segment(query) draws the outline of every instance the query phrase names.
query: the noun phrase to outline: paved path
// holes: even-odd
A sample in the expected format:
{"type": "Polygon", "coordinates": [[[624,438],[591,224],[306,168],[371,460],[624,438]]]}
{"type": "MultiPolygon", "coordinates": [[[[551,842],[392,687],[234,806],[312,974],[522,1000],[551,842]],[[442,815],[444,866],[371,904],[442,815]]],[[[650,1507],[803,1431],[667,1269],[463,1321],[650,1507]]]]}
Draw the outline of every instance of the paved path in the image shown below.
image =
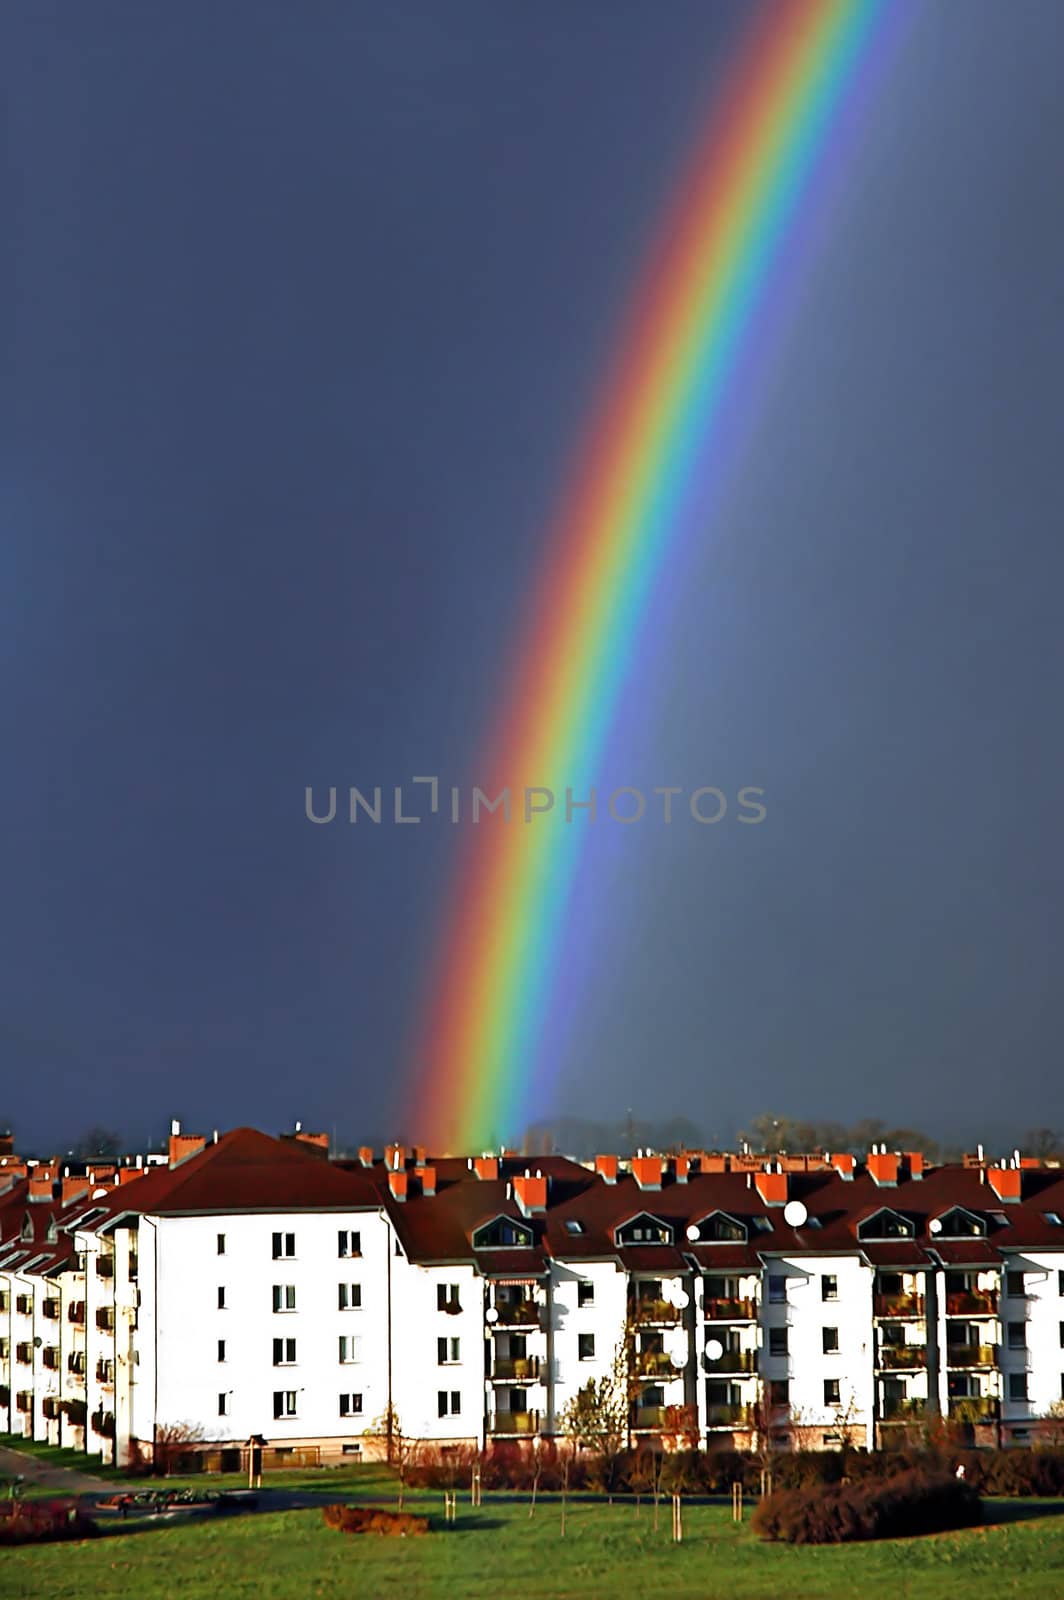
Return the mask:
{"type": "Polygon", "coordinates": [[[0,1477],[11,1478],[21,1474],[27,1485],[34,1484],[65,1495],[106,1494],[114,1491],[116,1484],[76,1470],[51,1464],[35,1456],[0,1446],[0,1477]]]}

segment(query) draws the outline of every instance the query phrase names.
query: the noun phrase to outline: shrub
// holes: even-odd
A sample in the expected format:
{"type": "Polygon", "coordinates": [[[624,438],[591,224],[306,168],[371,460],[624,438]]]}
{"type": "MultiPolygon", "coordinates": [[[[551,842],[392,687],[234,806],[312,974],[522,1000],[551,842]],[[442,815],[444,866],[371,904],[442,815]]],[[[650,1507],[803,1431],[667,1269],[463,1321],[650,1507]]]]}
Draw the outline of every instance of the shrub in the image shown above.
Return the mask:
{"type": "Polygon", "coordinates": [[[975,1485],[954,1475],[935,1475],[916,1470],[896,1473],[881,1482],[850,1482],[825,1489],[814,1487],[787,1488],[776,1491],[758,1506],[753,1517],[754,1530],[766,1538],[794,1543],[837,1543],[863,1539],[904,1537],[976,1525],[982,1521],[982,1505],[975,1485]]]}
{"type": "Polygon", "coordinates": [[[0,1545],[14,1545],[49,1542],[61,1540],[79,1540],[94,1537],[98,1532],[96,1525],[77,1506],[68,1502],[30,1501],[26,1502],[11,1502],[0,1516],[0,1545]]]}
{"type": "Polygon", "coordinates": [[[327,1526],[341,1532],[354,1534],[371,1533],[394,1536],[421,1535],[428,1533],[430,1525],[428,1518],[407,1513],[393,1512],[372,1507],[361,1507],[332,1504],[323,1508],[323,1515],[327,1526]]]}

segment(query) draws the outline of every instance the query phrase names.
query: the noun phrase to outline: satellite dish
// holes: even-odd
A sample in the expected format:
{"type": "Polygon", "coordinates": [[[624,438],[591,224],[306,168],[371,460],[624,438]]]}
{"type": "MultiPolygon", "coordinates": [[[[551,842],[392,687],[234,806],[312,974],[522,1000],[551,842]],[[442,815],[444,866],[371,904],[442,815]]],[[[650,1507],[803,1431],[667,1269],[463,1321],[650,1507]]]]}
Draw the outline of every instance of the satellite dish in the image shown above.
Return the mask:
{"type": "Polygon", "coordinates": [[[685,1290],[681,1289],[675,1293],[673,1303],[677,1309],[683,1310],[687,1308],[690,1303],[690,1298],[688,1294],[685,1290]]]}
{"type": "Polygon", "coordinates": [[[943,1225],[940,1218],[933,1218],[929,1223],[929,1231],[934,1234],[941,1233],[943,1225]]]}
{"type": "Polygon", "coordinates": [[[704,1351],[706,1359],[712,1362],[718,1361],[724,1355],[724,1348],[722,1343],[717,1339],[711,1339],[706,1343],[704,1351]]]}
{"type": "Polygon", "coordinates": [[[92,1191],[91,1198],[95,1199],[100,1198],[106,1198],[108,1195],[108,1190],[103,1186],[92,1191]]]}
{"type": "Polygon", "coordinates": [[[670,1362],[673,1367],[679,1369],[683,1368],[687,1364],[688,1356],[686,1350],[677,1348],[670,1352],[670,1362]]]}
{"type": "Polygon", "coordinates": [[[686,1238],[691,1242],[697,1242],[700,1238],[700,1230],[697,1224],[691,1223],[686,1230],[686,1238]]]}
{"type": "Polygon", "coordinates": [[[493,1324],[498,1321],[499,1313],[497,1309],[492,1306],[487,1309],[485,1313],[485,1319],[489,1324],[493,1324]]]}
{"type": "Polygon", "coordinates": [[[803,1202],[796,1199],[788,1202],[784,1208],[783,1215],[785,1223],[792,1228],[801,1228],[808,1219],[808,1211],[803,1202]]]}
{"type": "Polygon", "coordinates": [[[34,1348],[41,1348],[43,1344],[43,1340],[41,1336],[34,1336],[33,1342],[34,1348]]]}

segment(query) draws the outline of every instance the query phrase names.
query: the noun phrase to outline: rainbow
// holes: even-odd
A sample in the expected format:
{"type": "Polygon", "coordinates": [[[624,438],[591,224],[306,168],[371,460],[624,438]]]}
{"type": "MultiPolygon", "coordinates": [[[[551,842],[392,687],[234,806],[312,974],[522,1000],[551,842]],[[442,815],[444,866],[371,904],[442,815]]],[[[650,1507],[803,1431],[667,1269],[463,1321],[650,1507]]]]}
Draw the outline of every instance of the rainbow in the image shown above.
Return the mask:
{"type": "Polygon", "coordinates": [[[499,813],[467,829],[418,1028],[406,1120],[418,1137],[440,1152],[485,1149],[519,1133],[551,1070],[537,1059],[584,830],[540,817],[526,824],[519,795],[527,784],[586,796],[610,731],[655,586],[675,546],[685,492],[717,429],[757,327],[770,308],[774,277],[844,103],[852,98],[883,22],[886,0],[777,0],[756,9],[659,234],[556,519],[478,780],[492,796],[509,787],[516,807],[508,824],[499,813]]]}

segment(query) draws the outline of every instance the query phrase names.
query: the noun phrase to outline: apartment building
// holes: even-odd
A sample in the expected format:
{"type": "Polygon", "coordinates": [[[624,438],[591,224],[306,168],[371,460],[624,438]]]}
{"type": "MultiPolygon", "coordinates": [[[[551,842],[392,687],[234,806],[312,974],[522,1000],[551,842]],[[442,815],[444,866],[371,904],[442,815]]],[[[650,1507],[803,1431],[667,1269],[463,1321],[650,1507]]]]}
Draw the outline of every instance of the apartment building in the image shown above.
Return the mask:
{"type": "Polygon", "coordinates": [[[737,1155],[599,1156],[591,1167],[555,1156],[534,1162],[509,1154],[429,1161],[426,1151],[397,1146],[330,1161],[322,1140],[238,1129],[210,1142],[174,1132],[168,1163],[64,1177],[55,1163],[0,1177],[0,1426],[120,1461],[179,1424],[208,1446],[237,1447],[256,1434],[280,1450],[312,1449],[323,1460],[378,1451],[387,1428],[443,1446],[558,1435],[573,1396],[623,1358],[630,1386],[632,1440],[694,1432],[703,1443],[752,1447],[769,1431],[780,1444],[886,1446],[929,1415],[953,1419],[974,1443],[1027,1443],[1064,1395],[1064,1173],[1018,1159],[928,1168],[918,1155],[872,1150],[861,1163],[849,1154],[773,1159],[737,1155]]]}

